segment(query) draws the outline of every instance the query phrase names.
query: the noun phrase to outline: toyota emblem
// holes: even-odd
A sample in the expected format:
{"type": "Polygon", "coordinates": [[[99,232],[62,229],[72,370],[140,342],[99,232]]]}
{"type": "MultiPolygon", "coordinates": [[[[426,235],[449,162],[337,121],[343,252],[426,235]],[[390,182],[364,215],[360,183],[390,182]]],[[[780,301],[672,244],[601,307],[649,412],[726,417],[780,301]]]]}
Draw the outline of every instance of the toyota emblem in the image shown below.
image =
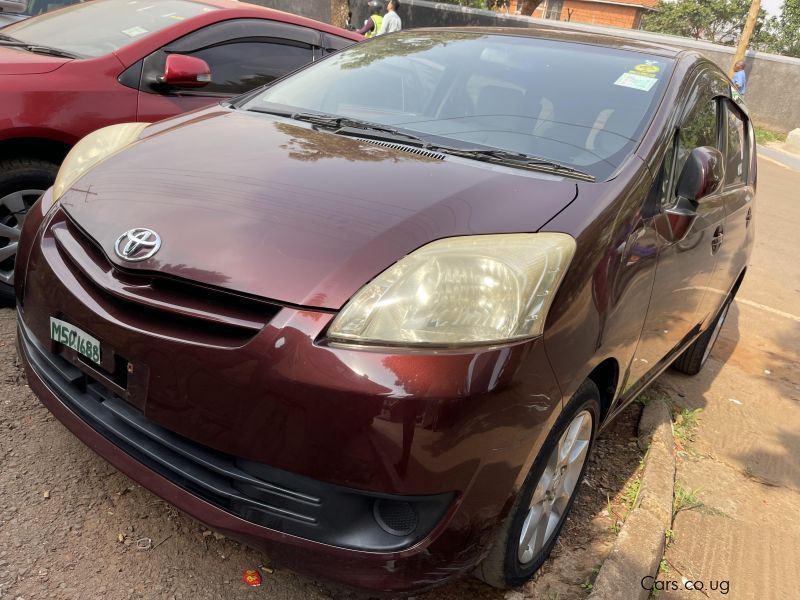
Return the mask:
{"type": "Polygon", "coordinates": [[[145,260],[150,258],[157,253],[161,245],[161,238],[157,233],[149,229],[143,228],[135,228],[126,232],[119,237],[115,244],[115,252],[117,256],[124,260],[131,262],[136,262],[145,260]]]}

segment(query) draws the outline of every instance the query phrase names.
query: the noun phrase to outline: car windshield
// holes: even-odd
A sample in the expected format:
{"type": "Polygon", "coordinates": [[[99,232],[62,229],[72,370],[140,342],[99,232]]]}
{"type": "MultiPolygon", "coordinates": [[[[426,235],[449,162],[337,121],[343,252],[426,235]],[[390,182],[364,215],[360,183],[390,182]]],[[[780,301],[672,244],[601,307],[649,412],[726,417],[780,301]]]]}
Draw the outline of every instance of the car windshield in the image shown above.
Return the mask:
{"type": "Polygon", "coordinates": [[[53,13],[47,13],[3,28],[3,35],[23,43],[51,47],[83,57],[95,57],[108,54],[146,35],[166,28],[181,20],[217,9],[206,4],[189,0],[93,0],[88,2],[75,5],[53,13]]]}
{"type": "Polygon", "coordinates": [[[430,32],[409,31],[368,41],[345,50],[278,83],[242,104],[241,109],[264,111],[297,110],[358,119],[409,132],[437,144],[445,142],[464,148],[490,148],[543,158],[606,179],[635,148],[658,105],[674,62],[664,57],[585,44],[510,35],[450,31],[430,32]]]}

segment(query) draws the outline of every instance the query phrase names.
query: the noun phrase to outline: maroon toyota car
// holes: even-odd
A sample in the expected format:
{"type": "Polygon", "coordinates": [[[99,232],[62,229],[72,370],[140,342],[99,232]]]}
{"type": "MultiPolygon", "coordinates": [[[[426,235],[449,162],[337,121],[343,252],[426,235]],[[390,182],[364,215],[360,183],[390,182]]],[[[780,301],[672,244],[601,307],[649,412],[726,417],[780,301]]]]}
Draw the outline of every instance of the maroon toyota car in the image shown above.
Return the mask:
{"type": "MultiPolygon", "coordinates": [[[[94,130],[117,123],[157,121],[230,98],[269,82],[334,51],[363,39],[361,35],[298,16],[232,0],[93,0],[7,26],[0,33],[0,302],[13,298],[14,259],[25,212],[54,181],[61,162],[75,143],[94,130]]],[[[29,8],[34,15],[76,0],[30,1],[29,8]]]]}
{"type": "Polygon", "coordinates": [[[398,592],[422,589],[469,570],[498,588],[523,583],[547,559],[573,502],[598,430],[669,365],[693,375],[705,364],[746,268],[752,245],[756,170],[753,129],[725,74],[698,54],[606,36],[547,30],[443,29],[402,32],[350,47],[254,93],[155,125],[121,124],[92,133],[69,152],[56,181],[26,217],[17,265],[18,343],[30,387],[61,422],[121,471],[205,524],[267,552],[277,563],[363,589],[398,592]]]}

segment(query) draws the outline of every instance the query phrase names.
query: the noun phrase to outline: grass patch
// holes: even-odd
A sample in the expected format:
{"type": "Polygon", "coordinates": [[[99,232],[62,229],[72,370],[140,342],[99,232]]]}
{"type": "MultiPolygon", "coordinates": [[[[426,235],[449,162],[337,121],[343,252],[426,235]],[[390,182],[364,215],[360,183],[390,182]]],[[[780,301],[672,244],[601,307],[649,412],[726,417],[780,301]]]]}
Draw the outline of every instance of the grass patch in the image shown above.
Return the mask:
{"type": "Polygon", "coordinates": [[[674,531],[671,529],[667,529],[665,532],[665,547],[666,545],[667,549],[674,540],[674,531]]]}
{"type": "Polygon", "coordinates": [[[697,496],[698,490],[691,490],[682,486],[682,484],[678,482],[675,486],[675,492],[673,502],[673,518],[679,512],[683,510],[689,510],[700,507],[702,505],[697,496]]]}
{"type": "Polygon", "coordinates": [[[624,514],[619,514],[615,509],[615,504],[607,494],[607,501],[606,512],[613,522],[608,529],[615,534],[619,533],[624,522],[637,503],[641,486],[641,476],[637,475],[634,479],[629,482],[622,493],[619,497],[619,503],[624,514]]]}
{"type": "Polygon", "coordinates": [[[629,513],[634,508],[638,499],[641,485],[641,480],[638,475],[626,488],[623,494],[622,499],[629,513]]]}
{"type": "Polygon", "coordinates": [[[612,522],[609,528],[611,532],[615,534],[615,535],[619,534],[621,527],[622,519],[619,517],[614,509],[614,506],[609,496],[607,494],[607,505],[606,510],[609,517],[611,518],[612,522]]]}
{"type": "Polygon", "coordinates": [[[699,413],[703,410],[699,408],[692,410],[684,408],[674,414],[673,421],[673,436],[680,444],[683,447],[694,441],[695,433],[698,423],[699,413]]]}
{"type": "Polygon", "coordinates": [[[771,142],[785,142],[787,136],[785,134],[757,127],[755,129],[755,135],[757,143],[762,145],[771,142]]]}
{"type": "Polygon", "coordinates": [[[592,572],[588,579],[586,579],[583,583],[579,584],[581,588],[587,591],[592,592],[594,584],[600,571],[601,564],[597,564],[592,568],[592,572]]]}

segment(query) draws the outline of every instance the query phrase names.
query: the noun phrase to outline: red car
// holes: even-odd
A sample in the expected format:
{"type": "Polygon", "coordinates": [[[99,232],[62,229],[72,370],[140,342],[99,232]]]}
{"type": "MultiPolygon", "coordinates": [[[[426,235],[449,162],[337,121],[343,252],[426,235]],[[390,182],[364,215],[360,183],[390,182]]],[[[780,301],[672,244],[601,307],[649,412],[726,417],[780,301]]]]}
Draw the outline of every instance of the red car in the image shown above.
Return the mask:
{"type": "Polygon", "coordinates": [[[135,121],[153,122],[213,103],[257,87],[363,38],[358,34],[290,14],[240,2],[224,0],[146,0],[132,3],[126,0],[95,0],[13,24],[0,31],[0,244],[0,298],[13,298],[13,267],[23,214],[53,182],[60,164],[74,143],[92,131],[115,123],[135,121]]]}

